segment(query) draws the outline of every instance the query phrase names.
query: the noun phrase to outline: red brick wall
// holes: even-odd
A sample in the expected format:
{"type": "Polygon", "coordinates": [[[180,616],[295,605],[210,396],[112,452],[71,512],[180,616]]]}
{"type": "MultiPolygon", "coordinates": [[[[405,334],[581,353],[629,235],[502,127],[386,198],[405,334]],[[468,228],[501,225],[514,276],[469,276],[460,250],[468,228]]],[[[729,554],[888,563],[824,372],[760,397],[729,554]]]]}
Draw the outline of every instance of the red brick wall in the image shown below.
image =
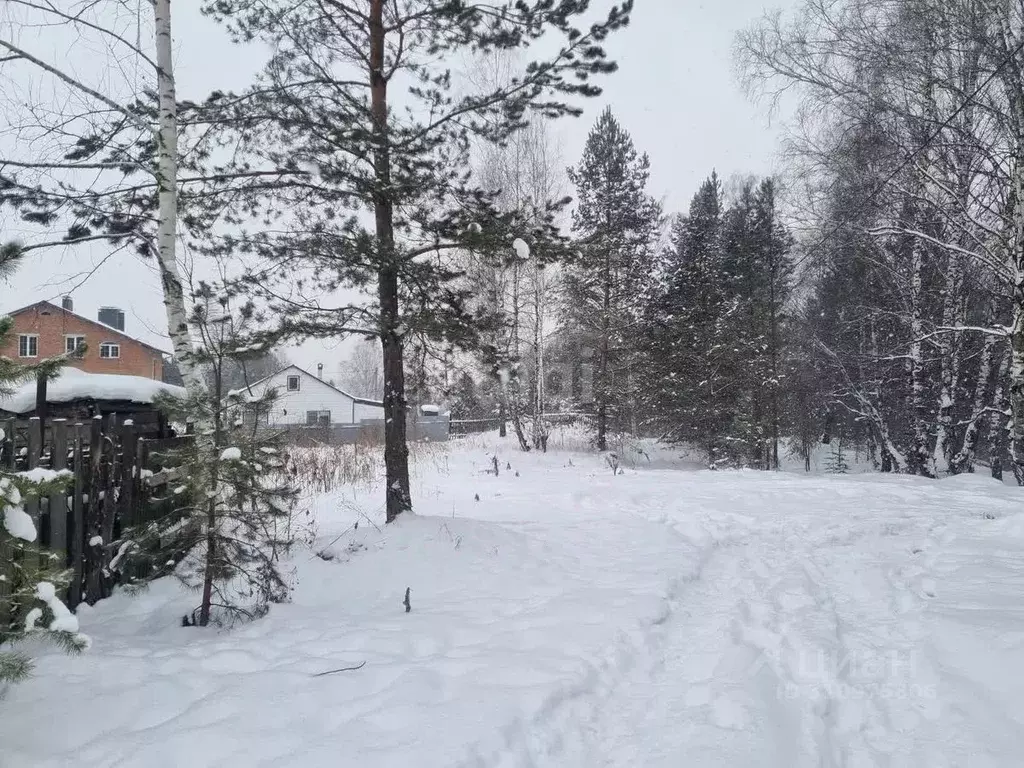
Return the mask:
{"type": "Polygon", "coordinates": [[[134,375],[158,380],[162,379],[162,355],[115,330],[93,322],[55,306],[36,306],[14,316],[14,328],[7,343],[0,345],[0,354],[8,357],[15,362],[22,360],[26,362],[64,354],[66,350],[65,335],[84,335],[87,348],[83,358],[70,361],[69,365],[91,373],[134,375]],[[19,345],[18,338],[19,334],[38,334],[38,357],[31,360],[19,358],[19,345]],[[116,359],[100,358],[100,346],[102,342],[112,342],[120,344],[120,357],[116,359]]]}

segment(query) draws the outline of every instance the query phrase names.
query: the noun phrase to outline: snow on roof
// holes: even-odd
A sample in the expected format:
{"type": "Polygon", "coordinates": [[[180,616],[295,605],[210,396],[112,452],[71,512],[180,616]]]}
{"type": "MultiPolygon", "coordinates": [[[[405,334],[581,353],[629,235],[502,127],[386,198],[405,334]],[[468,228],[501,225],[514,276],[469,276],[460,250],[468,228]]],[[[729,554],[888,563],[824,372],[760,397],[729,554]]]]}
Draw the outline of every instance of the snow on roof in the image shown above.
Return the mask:
{"type": "MultiPolygon", "coordinates": [[[[161,392],[180,397],[185,397],[185,389],[145,377],[109,374],[92,374],[68,367],[62,370],[60,376],[47,384],[47,403],[59,403],[82,399],[121,401],[148,404],[161,392]]],[[[23,385],[10,396],[0,398],[0,410],[18,414],[34,410],[36,403],[36,382],[33,380],[23,385]]]]}
{"type": "MultiPolygon", "coordinates": [[[[229,395],[236,396],[240,395],[249,400],[258,399],[258,394],[252,390],[263,385],[286,371],[294,370],[303,375],[360,404],[383,407],[382,401],[362,397],[353,395],[293,364],[289,365],[270,375],[250,384],[246,387],[230,391],[229,395]]],[[[285,391],[282,395],[288,395],[285,391]]]]}

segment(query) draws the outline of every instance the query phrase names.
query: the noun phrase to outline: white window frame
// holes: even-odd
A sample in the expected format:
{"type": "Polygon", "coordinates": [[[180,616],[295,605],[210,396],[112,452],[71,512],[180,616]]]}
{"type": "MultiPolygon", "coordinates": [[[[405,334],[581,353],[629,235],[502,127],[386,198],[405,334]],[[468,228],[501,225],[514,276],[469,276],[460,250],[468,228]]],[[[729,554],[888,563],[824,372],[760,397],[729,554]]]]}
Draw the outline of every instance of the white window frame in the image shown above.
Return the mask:
{"type": "Polygon", "coordinates": [[[120,359],[120,343],[116,342],[111,342],[102,342],[99,346],[99,355],[101,359],[110,360],[120,359]],[[105,350],[111,350],[112,348],[117,354],[104,353],[105,350]]]}
{"type": "Polygon", "coordinates": [[[82,334],[65,334],[65,350],[67,354],[79,356],[79,349],[85,346],[86,342],[86,337],[82,334]],[[70,343],[72,340],[76,340],[75,346],[71,346],[70,343]]]}
{"type": "Polygon", "coordinates": [[[286,378],[286,391],[291,392],[296,392],[300,391],[301,387],[301,381],[300,376],[296,375],[288,375],[286,378]],[[291,385],[294,380],[295,385],[294,388],[291,385]]]}
{"type": "Polygon", "coordinates": [[[18,354],[19,358],[38,358],[39,354],[39,334],[18,334],[18,354]],[[22,352],[22,341],[26,339],[25,349],[25,353],[22,352]],[[31,343],[34,340],[35,351],[31,353],[31,343]]]}

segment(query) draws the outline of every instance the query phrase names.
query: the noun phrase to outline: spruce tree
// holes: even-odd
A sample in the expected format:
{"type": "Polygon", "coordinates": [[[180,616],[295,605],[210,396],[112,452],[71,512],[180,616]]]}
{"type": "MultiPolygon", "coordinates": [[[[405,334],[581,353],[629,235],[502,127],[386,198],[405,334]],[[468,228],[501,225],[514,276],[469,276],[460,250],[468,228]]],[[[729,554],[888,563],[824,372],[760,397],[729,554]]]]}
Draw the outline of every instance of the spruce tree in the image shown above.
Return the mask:
{"type": "Polygon", "coordinates": [[[762,411],[765,425],[761,432],[763,443],[764,467],[779,469],[779,452],[784,406],[783,400],[787,391],[786,371],[788,311],[794,267],[791,255],[793,240],[788,230],[781,220],[777,209],[776,186],[774,180],[766,179],[759,186],[755,196],[754,229],[757,247],[756,273],[757,279],[750,296],[757,308],[755,313],[760,329],[759,379],[753,383],[766,403],[762,411]]]}
{"type": "Polygon", "coordinates": [[[646,352],[651,372],[648,394],[649,406],[665,439],[703,447],[710,467],[719,467],[729,454],[727,431],[734,418],[739,393],[736,372],[738,362],[730,336],[734,313],[723,271],[723,198],[719,177],[714,173],[702,185],[692,200],[688,215],[677,217],[672,226],[671,245],[663,254],[658,283],[650,294],[645,319],[646,352]]]}
{"type": "Polygon", "coordinates": [[[738,400],[730,435],[737,459],[758,468],[778,469],[779,458],[786,335],[785,329],[792,271],[790,252],[792,240],[777,211],[775,182],[768,179],[757,184],[752,180],[744,183],[725,216],[721,277],[727,304],[731,311],[729,336],[733,352],[737,356],[738,400]]]}
{"type": "Polygon", "coordinates": [[[650,164],[647,154],[638,154],[631,137],[608,108],[600,116],[588,137],[580,163],[568,173],[578,192],[572,227],[580,245],[578,257],[566,270],[564,281],[567,321],[581,327],[594,354],[594,404],[596,419],[596,444],[599,451],[607,449],[607,434],[612,423],[619,429],[636,425],[638,346],[642,302],[652,270],[654,248],[661,221],[661,207],[647,192],[650,164]]]}

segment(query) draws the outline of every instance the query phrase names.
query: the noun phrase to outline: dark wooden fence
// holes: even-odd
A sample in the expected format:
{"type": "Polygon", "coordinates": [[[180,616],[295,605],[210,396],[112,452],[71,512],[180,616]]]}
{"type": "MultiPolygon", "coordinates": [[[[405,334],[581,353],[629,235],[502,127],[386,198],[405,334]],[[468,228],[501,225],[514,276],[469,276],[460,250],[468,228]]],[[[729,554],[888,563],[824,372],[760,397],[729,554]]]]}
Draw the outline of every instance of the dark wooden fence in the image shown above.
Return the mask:
{"type": "MultiPolygon", "coordinates": [[[[27,500],[25,510],[32,518],[38,532],[37,543],[62,560],[72,574],[66,602],[73,608],[82,601],[93,603],[109,594],[115,580],[110,563],[119,556],[115,546],[123,528],[149,522],[172,510],[174,493],[165,493],[167,485],[175,479],[177,471],[168,465],[169,458],[188,438],[145,439],[139,436],[147,432],[129,417],[110,414],[82,422],[51,418],[44,427],[40,418],[0,420],[3,438],[0,442],[0,468],[11,473],[40,468],[68,471],[73,475],[66,489],[47,498],[27,500]]],[[[5,552],[0,544],[0,574],[9,577],[0,581],[0,615],[5,609],[4,593],[10,588],[13,552],[5,552]]]]}

